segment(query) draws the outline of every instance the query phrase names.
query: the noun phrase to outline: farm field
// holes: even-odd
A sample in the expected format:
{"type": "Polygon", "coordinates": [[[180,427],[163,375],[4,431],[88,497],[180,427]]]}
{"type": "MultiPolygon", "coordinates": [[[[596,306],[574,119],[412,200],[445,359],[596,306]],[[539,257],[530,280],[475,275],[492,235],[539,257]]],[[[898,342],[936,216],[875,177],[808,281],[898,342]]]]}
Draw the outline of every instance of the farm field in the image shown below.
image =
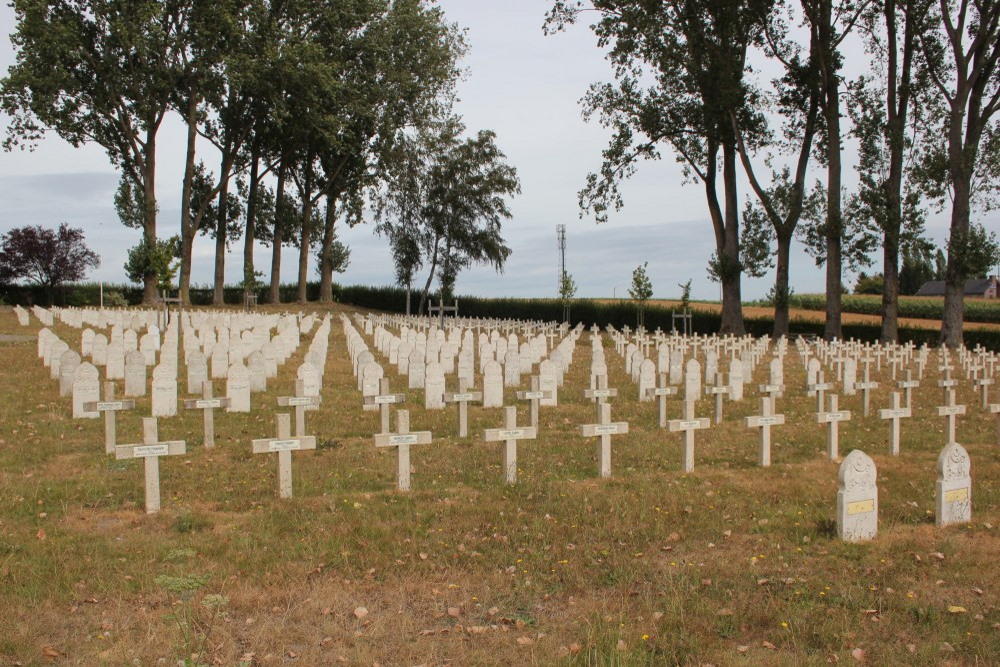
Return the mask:
{"type": "MultiPolygon", "coordinates": [[[[947,528],[934,527],[935,465],[945,440],[936,358],[914,396],[914,416],[902,422],[902,455],[887,455],[888,423],[860,414],[860,397],[840,398],[854,418],[840,426],[840,452],[863,449],[879,467],[879,537],[867,544],[838,541],[834,527],[838,465],[825,457],[826,431],[816,423],[816,400],[805,395],[805,371],[791,346],[785,362],[785,395],[776,406],[788,423],[774,428],[771,468],[757,467],[757,432],[744,427],[744,418],[759,412],[756,384],[766,382],[767,363],[758,365],[742,402],[725,404],[725,422],[697,433],[695,471],[681,474],[682,436],[657,427],[657,403],[640,403],[621,358],[605,336],[610,386],[619,388],[611,418],[630,423],[629,433],[613,438],[611,478],[598,477],[595,440],[581,437],[578,426],[594,422],[594,406],[588,401],[590,332],[582,333],[556,407],[541,408],[538,440],[519,443],[517,486],[504,485],[499,443],[483,443],[483,430],[501,426],[502,410],[470,406],[470,438],[457,438],[455,410],[425,411],[422,390],[405,390],[406,381],[373,349],[396,393],[406,393],[412,429],[432,431],[433,443],[412,449],[413,491],[395,491],[396,455],[372,445],[380,415],[363,411],[338,314],[359,312],[334,305],[322,407],[306,417],[317,450],[293,454],[294,499],[278,499],[275,458],[251,454],[250,440],[274,435],[277,396],[290,394],[305,345],[287,361],[247,415],[216,413],[216,448],[201,448],[202,415],[196,410],[160,420],[160,437],[187,441],[187,454],[161,460],[162,512],[144,514],[141,462],[116,460],[103,454],[103,420],[72,420],[69,403],[36,354],[37,318],[20,328],[11,309],[0,309],[0,580],[0,664],[382,665],[559,664],[573,665],[746,664],[985,664],[1000,654],[1000,459],[996,416],[982,411],[972,388],[963,382],[957,398],[969,411],[958,422],[958,439],[972,459],[972,522],[947,528]]],[[[118,415],[118,442],[139,442],[150,398],[139,397],[136,411],[118,415]]],[[[883,371],[872,408],[889,406],[890,381],[883,371]]],[[[53,330],[66,341],[79,341],[79,330],[58,323],[53,330]]],[[[671,396],[667,414],[679,418],[681,402],[671,396]]],[[[697,416],[711,416],[711,401],[702,399],[697,416]]],[[[528,406],[519,403],[518,424],[527,420],[528,406]]]]}

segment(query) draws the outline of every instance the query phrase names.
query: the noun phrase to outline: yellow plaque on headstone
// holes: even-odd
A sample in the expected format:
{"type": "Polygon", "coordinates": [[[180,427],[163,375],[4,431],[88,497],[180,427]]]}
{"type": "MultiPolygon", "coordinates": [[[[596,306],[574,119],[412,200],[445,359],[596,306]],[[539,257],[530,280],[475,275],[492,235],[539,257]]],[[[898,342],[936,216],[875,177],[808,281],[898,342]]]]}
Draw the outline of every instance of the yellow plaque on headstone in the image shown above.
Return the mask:
{"type": "Polygon", "coordinates": [[[847,514],[852,515],[871,512],[874,511],[874,502],[873,498],[868,500],[857,501],[848,503],[847,508],[847,514]]]}
{"type": "Polygon", "coordinates": [[[945,502],[954,502],[963,501],[968,499],[968,491],[970,490],[967,487],[963,488],[955,489],[945,492],[944,497],[945,502]]]}

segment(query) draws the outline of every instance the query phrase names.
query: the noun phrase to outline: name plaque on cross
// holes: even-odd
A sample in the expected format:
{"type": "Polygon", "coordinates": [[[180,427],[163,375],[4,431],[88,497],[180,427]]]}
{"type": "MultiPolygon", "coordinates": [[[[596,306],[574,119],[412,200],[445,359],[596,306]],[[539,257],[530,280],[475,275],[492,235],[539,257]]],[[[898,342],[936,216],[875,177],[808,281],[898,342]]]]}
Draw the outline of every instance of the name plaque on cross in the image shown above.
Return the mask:
{"type": "Polygon", "coordinates": [[[301,449],[301,442],[297,439],[289,439],[285,440],[269,440],[267,446],[269,452],[288,451],[301,449]]]}
{"type": "Polygon", "coordinates": [[[224,406],[224,398],[213,398],[211,399],[195,399],[191,401],[185,401],[185,407],[188,408],[200,409],[211,408],[219,408],[224,406]]]}
{"type": "Polygon", "coordinates": [[[165,456],[170,454],[170,445],[165,443],[163,444],[138,446],[132,447],[132,453],[134,458],[139,458],[165,456]]]}

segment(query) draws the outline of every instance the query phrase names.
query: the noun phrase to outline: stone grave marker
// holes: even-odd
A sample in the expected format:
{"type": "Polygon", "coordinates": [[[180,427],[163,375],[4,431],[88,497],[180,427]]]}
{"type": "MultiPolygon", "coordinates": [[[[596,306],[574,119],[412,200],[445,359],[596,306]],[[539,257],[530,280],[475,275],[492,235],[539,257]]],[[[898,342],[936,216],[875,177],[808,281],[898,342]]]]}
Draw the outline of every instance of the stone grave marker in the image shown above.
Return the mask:
{"type": "Polygon", "coordinates": [[[278,397],[277,402],[280,407],[295,407],[295,437],[301,437],[306,435],[305,415],[306,411],[318,409],[321,403],[321,397],[317,395],[309,395],[305,389],[305,382],[298,378],[295,383],[295,396],[288,396],[278,397]]]}
{"type": "Polygon", "coordinates": [[[966,523],[971,521],[971,489],[970,458],[964,447],[953,441],[945,447],[940,454],[937,462],[936,503],[936,526],[941,527],[956,523],[966,523]]]}
{"type": "Polygon", "coordinates": [[[694,468],[695,431],[709,428],[709,418],[695,418],[695,403],[691,401],[684,401],[684,419],[670,420],[667,425],[669,432],[683,432],[685,437],[682,468],[684,472],[692,472],[694,468]]]}
{"type": "Polygon", "coordinates": [[[648,394],[656,399],[658,406],[658,423],[660,428],[666,428],[667,422],[666,397],[677,394],[677,387],[668,385],[667,380],[668,378],[666,373],[660,373],[657,386],[648,390],[648,394]]]}
{"type": "Polygon", "coordinates": [[[117,432],[116,415],[117,411],[134,409],[135,405],[134,400],[115,401],[115,383],[107,380],[104,384],[105,397],[103,401],[87,401],[82,408],[89,412],[103,412],[105,416],[105,453],[110,454],[114,453],[117,445],[117,432]]]}
{"type": "Polygon", "coordinates": [[[207,358],[199,349],[195,349],[187,355],[187,393],[192,394],[196,394],[203,389],[204,384],[208,379],[208,365],[207,358]]]}
{"type": "Polygon", "coordinates": [[[871,540],[876,536],[878,523],[878,497],[876,468],[872,459],[861,450],[852,450],[839,467],[839,487],[837,497],[837,532],[840,539],[847,542],[859,542],[871,540]]]}
{"type": "Polygon", "coordinates": [[[267,389],[267,381],[266,364],[263,353],[259,350],[253,350],[247,357],[247,365],[250,377],[250,388],[251,392],[265,392],[267,389]]]}
{"type": "Polygon", "coordinates": [[[540,377],[536,375],[531,377],[530,382],[530,390],[526,391],[517,391],[516,396],[518,400],[526,400],[530,402],[530,423],[532,427],[537,429],[539,418],[539,406],[541,401],[545,396],[545,392],[540,389],[540,377]]]}
{"type": "Polygon", "coordinates": [[[157,513],[161,508],[160,495],[159,456],[180,455],[186,453],[186,443],[182,441],[159,441],[157,421],[156,417],[145,417],[143,421],[143,444],[134,444],[116,445],[115,452],[117,460],[140,458],[144,459],[145,477],[145,509],[148,514],[157,513]]]}
{"type": "Polygon", "coordinates": [[[505,480],[507,484],[515,484],[517,480],[517,440],[535,439],[537,435],[537,426],[520,427],[516,426],[516,407],[510,406],[504,406],[504,424],[502,428],[496,429],[487,429],[484,433],[484,442],[504,442],[503,457],[503,466],[505,473],[505,480]]]}
{"type": "Polygon", "coordinates": [[[900,418],[908,418],[912,416],[911,407],[902,407],[901,405],[899,392],[892,392],[892,404],[890,408],[879,410],[878,415],[880,419],[887,420],[891,420],[890,439],[890,454],[898,457],[900,449],[900,418]]]}
{"type": "MultiPolygon", "coordinates": [[[[706,386],[704,390],[706,395],[710,395],[714,396],[714,424],[721,424],[723,420],[723,398],[732,391],[732,375],[729,384],[724,383],[722,372],[716,372],[715,386],[706,386]]],[[[742,393],[742,381],[740,384],[740,390],[742,393]]]]}
{"type": "MultiPolygon", "coordinates": [[[[483,401],[483,392],[469,391],[469,383],[463,378],[459,378],[459,391],[452,393],[445,393],[443,397],[444,403],[453,403],[457,406],[458,420],[458,436],[464,438],[468,436],[468,402],[483,401]]],[[[387,432],[387,425],[383,432],[387,432]]]]}
{"type": "Polygon", "coordinates": [[[151,390],[151,413],[153,417],[170,416],[176,416],[178,407],[177,394],[177,381],[172,369],[161,364],[153,368],[151,390]]]}
{"type": "Polygon", "coordinates": [[[252,450],[254,454],[269,453],[277,453],[279,472],[278,478],[279,498],[291,498],[293,494],[292,489],[292,451],[316,449],[316,438],[312,436],[302,436],[290,437],[290,415],[283,413],[276,415],[276,438],[252,440],[252,450]]]}
{"type": "Polygon", "coordinates": [[[503,371],[501,365],[495,361],[488,361],[484,367],[483,378],[483,408],[496,408],[503,407],[504,400],[503,371]]]}
{"type": "Polygon", "coordinates": [[[821,409],[817,414],[817,423],[826,423],[828,426],[828,456],[830,460],[836,460],[839,456],[839,424],[843,421],[848,421],[852,418],[850,411],[842,411],[838,410],[838,397],[835,393],[829,396],[829,410],[824,413],[821,409]]]}
{"type": "Polygon", "coordinates": [[[228,342],[219,341],[212,347],[211,358],[211,375],[212,379],[222,379],[226,378],[230,367],[229,350],[228,342]]]}
{"type": "Polygon", "coordinates": [[[600,476],[606,478],[611,476],[611,436],[629,433],[629,426],[627,422],[611,422],[611,404],[604,403],[598,405],[599,415],[597,424],[582,425],[580,428],[582,437],[598,437],[598,455],[600,476]]]}
{"type": "Polygon", "coordinates": [[[539,388],[545,395],[541,400],[541,406],[546,407],[554,407],[558,405],[558,372],[553,362],[548,359],[540,361],[539,368],[539,388]]]}
{"type": "Polygon", "coordinates": [[[368,411],[375,411],[379,409],[378,405],[368,402],[368,398],[379,394],[379,388],[381,379],[385,376],[384,371],[381,365],[377,363],[371,363],[366,366],[362,372],[361,377],[361,389],[364,400],[363,410],[368,411]]]}
{"type": "Polygon", "coordinates": [[[76,369],[81,364],[81,355],[72,350],[68,350],[62,353],[59,363],[59,392],[61,397],[71,396],[72,392],[72,387],[76,369]]]}
{"type": "Polygon", "coordinates": [[[383,377],[379,379],[379,390],[375,395],[363,397],[365,404],[376,406],[380,410],[381,433],[386,434],[390,432],[390,405],[405,402],[406,398],[406,394],[394,394],[390,393],[388,378],[383,377]]]}
{"type": "Polygon", "coordinates": [[[99,418],[99,413],[94,410],[85,410],[84,404],[100,401],[100,382],[98,369],[90,363],[82,362],[77,368],[74,374],[72,397],[72,410],[73,418],[99,418]]]}
{"type": "Polygon", "coordinates": [[[757,416],[750,416],[745,418],[746,428],[756,428],[760,429],[759,452],[759,465],[763,467],[771,466],[771,427],[775,425],[781,425],[785,423],[785,415],[773,413],[772,400],[768,397],[761,397],[761,414],[757,416]]]}
{"type": "MultiPolygon", "coordinates": [[[[742,401],[744,390],[744,367],[742,362],[738,357],[731,360],[729,367],[729,398],[733,401],[742,401]]],[[[721,406],[720,394],[716,394],[717,398],[717,405],[721,406]]]]}
{"type": "Polygon", "coordinates": [[[122,344],[116,341],[109,344],[107,348],[106,358],[105,375],[106,379],[124,379],[125,361],[125,352],[122,344]]]}
{"type": "Polygon", "coordinates": [[[879,384],[871,380],[869,370],[866,364],[863,374],[863,382],[855,382],[855,388],[861,391],[862,397],[863,417],[869,417],[870,393],[871,391],[878,388],[879,384]]]}
{"type": "Polygon", "coordinates": [[[977,378],[974,382],[975,387],[979,391],[981,400],[981,409],[988,412],[989,406],[989,399],[988,394],[989,388],[994,382],[993,377],[984,377],[982,378],[977,378]]]}
{"type": "Polygon", "coordinates": [[[602,405],[606,403],[608,398],[617,397],[618,393],[617,388],[608,388],[607,375],[598,375],[595,380],[595,388],[591,389],[587,389],[583,392],[585,397],[596,402],[598,417],[600,414],[602,405]]]}
{"type": "Polygon", "coordinates": [[[919,381],[913,379],[911,370],[905,370],[904,380],[902,380],[897,382],[897,387],[904,391],[905,405],[906,408],[912,408],[911,398],[912,390],[919,387],[919,381]]]}
{"type": "Polygon", "coordinates": [[[816,395],[816,391],[810,387],[822,381],[818,378],[821,371],[821,365],[819,359],[814,356],[807,361],[807,380],[806,385],[808,396],[812,397],[816,395]]]}
{"type": "Polygon", "coordinates": [[[251,411],[251,399],[249,370],[244,364],[235,364],[230,367],[226,381],[226,395],[231,400],[226,412],[248,413],[251,411]]]}
{"type": "Polygon", "coordinates": [[[822,412],[824,402],[825,392],[834,389],[833,383],[825,382],[823,371],[818,371],[816,375],[816,381],[808,386],[810,396],[817,396],[817,412],[822,412]]]}
{"type": "Polygon", "coordinates": [[[844,396],[852,396],[856,394],[857,368],[857,362],[855,358],[849,356],[844,359],[842,370],[842,384],[844,396]]]}
{"type": "Polygon", "coordinates": [[[688,360],[685,366],[684,381],[684,402],[693,403],[697,401],[701,392],[701,366],[697,359],[692,358],[688,360]]]}
{"type": "Polygon", "coordinates": [[[214,433],[214,410],[220,408],[229,408],[230,398],[217,398],[213,396],[213,382],[206,379],[203,383],[203,397],[199,399],[184,399],[183,404],[185,409],[203,409],[203,447],[210,448],[215,446],[214,433]]]}
{"type": "Polygon", "coordinates": [[[145,396],[147,387],[146,364],[146,360],[143,354],[138,351],[130,351],[126,356],[125,360],[124,377],[124,396],[131,397],[145,396]]]}
{"type": "Polygon", "coordinates": [[[439,362],[431,362],[426,365],[424,384],[424,406],[425,410],[439,410],[444,408],[443,396],[446,388],[444,370],[439,362]]]}
{"type": "Polygon", "coordinates": [[[401,491],[409,491],[411,484],[410,447],[414,445],[429,444],[433,438],[430,431],[410,432],[409,427],[409,413],[405,410],[398,410],[396,414],[397,428],[397,433],[376,434],[374,438],[376,447],[395,447],[397,451],[397,488],[401,491]]]}
{"type": "Polygon", "coordinates": [[[956,418],[957,416],[966,414],[966,405],[956,405],[955,400],[955,391],[952,389],[946,389],[946,405],[937,407],[937,415],[946,417],[947,423],[947,428],[946,435],[948,444],[956,442],[956,418]]]}

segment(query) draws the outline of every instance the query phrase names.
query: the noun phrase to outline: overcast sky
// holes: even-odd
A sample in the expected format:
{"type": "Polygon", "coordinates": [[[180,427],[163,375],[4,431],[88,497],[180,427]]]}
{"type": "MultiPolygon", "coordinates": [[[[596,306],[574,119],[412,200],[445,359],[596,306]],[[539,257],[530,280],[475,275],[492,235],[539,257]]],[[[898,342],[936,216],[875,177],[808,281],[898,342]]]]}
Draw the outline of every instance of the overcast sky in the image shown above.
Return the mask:
{"type": "MultiPolygon", "coordinates": [[[[502,2],[440,0],[448,19],[466,28],[469,47],[457,108],[470,132],[491,128],[522,181],[522,194],[512,201],[513,219],[504,225],[504,235],[513,252],[501,276],[488,269],[472,269],[458,275],[458,294],[548,297],[556,295],[558,274],[557,223],[567,226],[567,268],[578,284],[578,296],[609,297],[626,293],[634,267],[646,261],[656,298],[678,297],[680,284],[691,278],[694,298],[719,299],[718,286],[708,280],[705,266],[715,247],[702,187],[683,183],[680,170],[667,150],[663,162],[643,164],[623,189],[626,207],[602,225],[580,216],[576,197],[588,173],[597,169],[609,134],[596,124],[583,123],[578,102],[591,82],[611,79],[610,69],[586,24],[575,26],[566,32],[546,37],[541,28],[550,0],[506,0],[502,2]]],[[[85,230],[89,245],[102,254],[103,266],[90,277],[123,283],[126,249],[138,241],[138,232],[121,226],[113,209],[113,196],[119,177],[97,145],[74,148],[52,135],[34,151],[0,154],[0,232],[26,224],[56,225],[64,221],[85,230]]],[[[184,155],[184,128],[177,117],[168,118],[158,138],[158,235],[179,234],[179,206],[184,155]]],[[[368,224],[340,232],[352,251],[350,268],[337,281],[345,284],[391,284],[394,273],[384,240],[374,236],[368,224]]],[[[796,293],[823,292],[824,274],[798,247],[792,257],[791,280],[796,293]]],[[[193,283],[208,284],[213,276],[214,241],[201,236],[195,242],[193,283]]],[[[773,284],[773,271],[761,279],[743,279],[744,299],[761,298],[773,284]]],[[[242,280],[242,242],[233,244],[226,265],[227,283],[242,280]]],[[[287,283],[295,280],[297,250],[284,250],[282,277],[287,283]]],[[[14,29],[13,10],[4,2],[0,8],[0,34],[9,35],[14,29]]],[[[939,244],[946,234],[946,216],[931,216],[929,235],[939,244]]],[[[14,60],[13,46],[5,36],[0,51],[0,66],[4,71],[14,60]]],[[[258,269],[270,270],[270,249],[259,245],[254,258],[258,269]]],[[[844,174],[849,187],[854,174],[844,174]]]]}

